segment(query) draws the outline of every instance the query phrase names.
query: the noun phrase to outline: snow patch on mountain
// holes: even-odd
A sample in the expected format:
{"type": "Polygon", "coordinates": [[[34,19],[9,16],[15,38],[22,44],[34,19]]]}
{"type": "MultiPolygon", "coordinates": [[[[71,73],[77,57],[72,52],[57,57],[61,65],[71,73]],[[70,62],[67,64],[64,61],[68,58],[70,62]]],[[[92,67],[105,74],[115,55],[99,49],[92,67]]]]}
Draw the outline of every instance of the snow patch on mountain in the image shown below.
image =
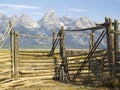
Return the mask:
{"type": "Polygon", "coordinates": [[[41,28],[46,28],[48,30],[52,30],[60,27],[60,24],[59,17],[56,16],[56,14],[54,10],[51,10],[47,12],[38,22],[41,28]]]}
{"type": "Polygon", "coordinates": [[[14,21],[16,27],[22,26],[23,27],[30,29],[35,28],[39,28],[39,24],[35,21],[30,18],[27,14],[23,14],[19,17],[16,15],[12,16],[11,19],[12,20],[14,21]]]}

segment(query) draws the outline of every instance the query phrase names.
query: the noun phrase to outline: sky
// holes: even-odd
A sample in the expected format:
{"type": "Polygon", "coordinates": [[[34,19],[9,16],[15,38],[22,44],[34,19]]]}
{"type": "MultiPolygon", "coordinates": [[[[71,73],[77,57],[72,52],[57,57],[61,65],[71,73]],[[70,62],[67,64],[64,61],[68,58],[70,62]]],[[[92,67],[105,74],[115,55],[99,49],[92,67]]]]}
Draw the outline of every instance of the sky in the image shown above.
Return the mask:
{"type": "Polygon", "coordinates": [[[73,18],[80,18],[81,16],[85,16],[89,17],[92,21],[100,22],[104,22],[104,18],[107,17],[111,17],[112,19],[116,19],[120,20],[120,0],[0,0],[0,13],[5,14],[9,16],[16,15],[20,16],[22,14],[27,14],[32,18],[35,20],[39,20],[47,11],[51,10],[55,10],[57,16],[63,16],[68,15],[73,18]]]}

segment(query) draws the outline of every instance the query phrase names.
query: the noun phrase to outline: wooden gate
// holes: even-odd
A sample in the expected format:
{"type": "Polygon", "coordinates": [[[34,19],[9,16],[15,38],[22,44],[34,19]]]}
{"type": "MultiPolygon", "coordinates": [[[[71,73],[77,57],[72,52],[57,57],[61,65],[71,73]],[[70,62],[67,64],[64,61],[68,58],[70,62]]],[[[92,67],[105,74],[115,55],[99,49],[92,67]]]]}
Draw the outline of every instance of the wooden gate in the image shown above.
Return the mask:
{"type": "Polygon", "coordinates": [[[60,81],[67,82],[76,82],[81,83],[79,82],[86,83],[95,83],[99,81],[103,78],[103,76],[108,74],[109,76],[113,77],[117,75],[119,75],[119,57],[118,52],[119,54],[118,41],[118,35],[120,35],[120,33],[118,30],[118,22],[116,19],[113,23],[111,19],[112,18],[105,18],[105,23],[99,24],[95,27],[83,29],[77,30],[65,30],[61,29],[62,34],[60,35],[63,37],[60,42],[60,55],[62,58],[62,62],[60,68],[61,66],[60,75],[60,81]],[[91,36],[90,39],[90,48],[89,53],[85,54],[81,54],[77,55],[67,56],[66,52],[65,54],[64,35],[65,35],[64,32],[74,32],[81,31],[85,31],[87,30],[92,30],[91,36]],[[98,49],[98,47],[103,39],[106,39],[106,49],[98,49]],[[93,35],[96,30],[100,30],[102,31],[98,38],[94,44],[94,35],[93,35]]]}

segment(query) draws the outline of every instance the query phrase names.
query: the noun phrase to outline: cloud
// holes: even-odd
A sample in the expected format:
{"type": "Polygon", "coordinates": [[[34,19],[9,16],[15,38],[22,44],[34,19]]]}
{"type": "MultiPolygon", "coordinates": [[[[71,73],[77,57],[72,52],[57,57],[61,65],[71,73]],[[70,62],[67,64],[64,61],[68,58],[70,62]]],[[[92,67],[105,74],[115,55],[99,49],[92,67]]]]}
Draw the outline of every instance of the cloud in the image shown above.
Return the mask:
{"type": "Polygon", "coordinates": [[[68,11],[71,12],[76,12],[80,13],[87,12],[87,10],[78,8],[69,8],[68,11]]]}
{"type": "Polygon", "coordinates": [[[0,4],[0,8],[1,7],[7,8],[5,7],[9,8],[22,9],[42,9],[39,7],[32,6],[26,5],[22,5],[10,4],[0,4]]]}
{"type": "Polygon", "coordinates": [[[0,10],[0,13],[6,13],[6,11],[4,10],[0,10]]]}

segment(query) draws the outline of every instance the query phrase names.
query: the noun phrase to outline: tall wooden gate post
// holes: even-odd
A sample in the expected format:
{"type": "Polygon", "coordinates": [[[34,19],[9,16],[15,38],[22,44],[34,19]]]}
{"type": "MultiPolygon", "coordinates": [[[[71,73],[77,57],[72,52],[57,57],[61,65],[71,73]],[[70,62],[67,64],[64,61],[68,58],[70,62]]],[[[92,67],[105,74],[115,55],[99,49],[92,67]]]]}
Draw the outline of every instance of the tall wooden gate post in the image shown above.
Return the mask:
{"type": "MultiPolygon", "coordinates": [[[[114,45],[115,49],[114,47],[115,51],[115,53],[116,55],[119,49],[119,47],[118,40],[119,42],[118,38],[118,34],[116,33],[114,33],[114,45]]],[[[114,31],[117,32],[118,32],[118,20],[115,20],[114,23],[114,31]]]]}
{"type": "Polygon", "coordinates": [[[67,79],[68,73],[68,69],[67,65],[68,67],[67,62],[66,53],[65,46],[65,42],[64,35],[65,35],[64,31],[64,27],[62,25],[60,33],[60,55],[62,58],[62,62],[60,67],[60,71],[59,80],[64,82],[68,82],[68,77],[67,79]]]}
{"type": "MultiPolygon", "coordinates": [[[[91,51],[93,47],[95,42],[94,41],[94,30],[92,30],[90,34],[90,42],[89,51],[91,51]]],[[[93,58],[91,56],[89,59],[89,71],[90,73],[91,64],[91,60],[93,60],[93,58]]],[[[89,73],[88,72],[88,74],[89,74],[89,73]]]]}
{"type": "MultiPolygon", "coordinates": [[[[119,35],[116,33],[114,33],[114,44],[115,56],[115,72],[116,70],[116,66],[118,62],[117,59],[118,61],[117,55],[118,57],[119,45],[118,40],[119,42],[118,37],[119,35]]],[[[118,20],[114,20],[114,31],[117,32],[118,32],[118,20]]],[[[116,73],[117,73],[117,72],[116,71],[116,73]]]]}
{"type": "MultiPolygon", "coordinates": [[[[112,62],[112,74],[113,76],[116,75],[115,64],[115,51],[114,47],[115,49],[114,44],[114,34],[116,33],[110,33],[111,37],[111,47],[112,51],[111,49],[112,62]]],[[[112,21],[111,17],[110,19],[109,17],[110,27],[110,31],[112,32],[114,30],[112,26],[113,26],[112,21]]]]}
{"type": "Polygon", "coordinates": [[[66,55],[65,46],[65,42],[64,39],[65,41],[64,37],[65,33],[64,32],[64,28],[65,27],[61,26],[60,37],[60,55],[61,57],[65,57],[66,55]]]}
{"type": "Polygon", "coordinates": [[[107,52],[108,56],[108,58],[110,73],[110,75],[113,76],[115,75],[115,61],[114,48],[114,33],[111,33],[113,29],[112,26],[112,22],[111,18],[107,19],[109,18],[105,18],[106,23],[107,27],[106,25],[106,30],[107,44],[107,48],[108,54],[107,52]]]}
{"type": "Polygon", "coordinates": [[[12,72],[12,77],[14,80],[14,66],[13,68],[14,62],[14,33],[13,28],[10,27],[12,27],[12,22],[11,20],[9,24],[10,28],[11,28],[10,34],[10,48],[11,60],[12,65],[11,69],[12,67],[12,71],[11,74],[12,72]]]}
{"type": "Polygon", "coordinates": [[[14,70],[14,80],[19,80],[19,66],[18,53],[18,32],[14,32],[14,66],[13,64],[14,70]]]}

